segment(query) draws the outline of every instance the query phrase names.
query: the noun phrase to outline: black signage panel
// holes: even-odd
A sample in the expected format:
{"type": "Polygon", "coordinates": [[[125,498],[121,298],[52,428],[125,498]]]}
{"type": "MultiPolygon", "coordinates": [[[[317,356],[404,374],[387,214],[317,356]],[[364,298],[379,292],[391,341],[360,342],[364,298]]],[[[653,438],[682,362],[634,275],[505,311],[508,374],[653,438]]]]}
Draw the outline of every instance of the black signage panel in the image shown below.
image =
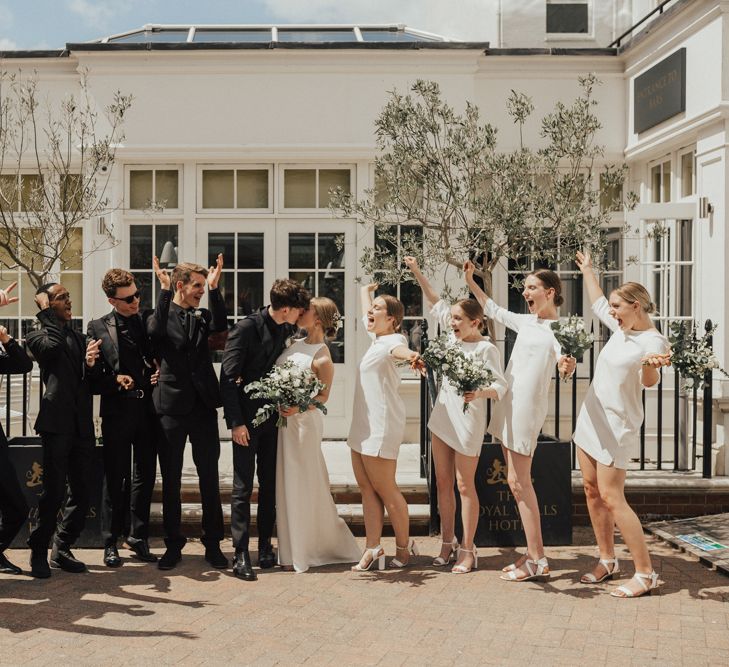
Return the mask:
{"type": "MultiPolygon", "coordinates": [[[[482,447],[476,474],[476,484],[480,507],[479,519],[474,544],[484,547],[501,546],[522,546],[526,544],[523,528],[515,501],[507,483],[507,468],[500,444],[488,443],[482,447]]],[[[540,443],[537,447],[532,466],[532,479],[539,505],[544,544],[551,546],[571,545],[572,539],[571,443],[567,442],[557,442],[540,436],[540,443]]],[[[460,505],[458,501],[457,526],[457,536],[461,538],[460,505]]]]}
{"type": "Polygon", "coordinates": [[[686,86],[686,48],[681,48],[639,76],[634,79],[634,129],[636,133],[645,131],[685,110],[686,86]]]}
{"type": "MultiPolygon", "coordinates": [[[[11,548],[26,548],[29,531],[36,523],[38,499],[43,490],[43,451],[39,438],[12,438],[10,442],[9,455],[30,510],[27,524],[20,532],[12,544],[11,548]]],[[[102,547],[101,530],[101,501],[103,481],[103,447],[97,446],[94,450],[91,468],[90,491],[90,505],[88,510],[84,529],[74,546],[81,548],[102,547]]],[[[63,514],[61,509],[59,520],[63,514]]]]}

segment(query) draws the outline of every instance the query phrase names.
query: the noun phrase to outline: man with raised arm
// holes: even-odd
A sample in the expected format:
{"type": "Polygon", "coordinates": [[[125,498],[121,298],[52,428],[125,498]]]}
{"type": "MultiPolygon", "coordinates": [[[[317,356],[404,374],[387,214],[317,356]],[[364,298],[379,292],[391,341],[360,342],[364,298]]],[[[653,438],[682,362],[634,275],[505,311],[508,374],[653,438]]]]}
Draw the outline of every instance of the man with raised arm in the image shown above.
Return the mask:
{"type": "Polygon", "coordinates": [[[155,311],[147,321],[147,328],[160,368],[159,382],[153,390],[153,401],[163,435],[159,444],[159,457],[163,483],[163,520],[167,550],[157,564],[161,570],[170,570],[179,563],[186,540],[181,531],[181,479],[185,446],[189,436],[198,476],[202,507],[202,541],[205,546],[205,558],[214,568],[225,569],[229,563],[219,548],[224,532],[218,473],[220,446],[217,417],[217,409],[221,404],[218,380],[214,370],[208,345],[208,335],[227,329],[225,304],[218,288],[223,266],[223,257],[221,253],[217,258],[216,266],[209,269],[195,263],[181,263],[174,268],[171,275],[159,266],[158,258],[154,257],[154,267],[161,289],[155,311]],[[198,307],[208,284],[210,310],[198,307]]]}

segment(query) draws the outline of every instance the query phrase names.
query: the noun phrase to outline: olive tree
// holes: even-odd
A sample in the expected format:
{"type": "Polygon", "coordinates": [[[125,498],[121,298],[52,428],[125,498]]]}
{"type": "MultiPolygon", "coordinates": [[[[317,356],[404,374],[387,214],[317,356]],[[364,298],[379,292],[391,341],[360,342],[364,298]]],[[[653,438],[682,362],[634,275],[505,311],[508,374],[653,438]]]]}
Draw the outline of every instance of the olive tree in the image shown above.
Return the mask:
{"type": "MultiPolygon", "coordinates": [[[[592,75],[579,78],[581,93],[571,104],[560,103],[540,121],[543,146],[535,150],[523,145],[523,130],[535,107],[528,96],[512,91],[507,103],[507,112],[519,129],[520,145],[511,151],[498,151],[496,127],[480,120],[479,108],[469,102],[460,114],[444,101],[437,83],[419,80],[407,95],[393,92],[374,124],[378,154],[375,159],[375,185],[362,200],[341,189],[332,190],[331,209],[339,217],[355,218],[361,224],[375,228],[377,243],[364,249],[361,260],[364,271],[387,285],[413,279],[400,260],[404,254],[414,255],[428,274],[461,265],[466,258],[474,259],[489,291],[492,273],[498,263],[509,258],[524,268],[533,261],[553,265],[589,245],[595,257],[601,256],[605,241],[604,228],[611,212],[622,205],[619,195],[607,206],[600,207],[600,191],[595,171],[600,168],[603,191],[619,193],[626,175],[625,166],[602,166],[603,147],[594,142],[600,125],[593,94],[597,79],[592,75]]],[[[633,205],[632,194],[624,204],[633,205]]]]}
{"type": "MultiPolygon", "coordinates": [[[[117,91],[109,105],[100,110],[92,99],[86,75],[80,74],[78,90],[55,102],[41,94],[35,77],[25,77],[22,72],[1,71],[0,76],[0,261],[5,268],[23,269],[36,287],[59,273],[70,254],[82,252],[77,246],[77,229],[84,221],[108,212],[113,205],[107,192],[117,146],[123,139],[123,119],[130,107],[132,98],[117,91]]],[[[109,230],[95,242],[92,251],[116,241],[109,230]]]]}

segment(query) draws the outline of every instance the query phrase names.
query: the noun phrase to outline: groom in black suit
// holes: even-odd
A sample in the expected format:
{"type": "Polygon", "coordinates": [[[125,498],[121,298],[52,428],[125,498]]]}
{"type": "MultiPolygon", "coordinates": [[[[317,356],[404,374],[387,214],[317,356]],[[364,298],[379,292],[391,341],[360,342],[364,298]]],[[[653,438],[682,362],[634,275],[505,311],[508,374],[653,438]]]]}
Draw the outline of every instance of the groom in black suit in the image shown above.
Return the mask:
{"type": "Polygon", "coordinates": [[[222,271],[223,256],[218,254],[216,266],[209,269],[193,263],[181,263],[174,268],[171,276],[161,268],[156,257],[152,260],[161,288],[156,308],[147,321],[147,327],[160,367],[159,382],[153,390],[153,400],[163,435],[159,447],[160,466],[163,479],[163,520],[167,550],[158,563],[161,570],[170,570],[179,563],[186,540],[181,531],[181,481],[185,444],[189,436],[198,476],[202,507],[202,541],[205,546],[205,558],[214,568],[225,569],[229,563],[218,546],[224,536],[223,517],[219,489],[218,464],[220,449],[217,415],[217,409],[221,404],[218,380],[214,370],[208,345],[208,335],[227,330],[226,308],[218,286],[222,271]],[[207,283],[210,310],[198,308],[207,283]]]}
{"type": "Polygon", "coordinates": [[[101,341],[100,354],[101,377],[96,381],[95,394],[100,392],[104,463],[104,486],[101,521],[104,544],[104,563],[109,567],[118,567],[122,564],[117,545],[118,538],[124,534],[127,514],[131,507],[131,526],[126,542],[137,558],[145,562],[156,562],[158,558],[149,551],[148,538],[150,507],[156,474],[156,422],[151,393],[151,379],[155,368],[152,348],[140,310],[140,295],[133,275],[126,270],[114,268],[107,271],[102,281],[102,288],[114,309],[104,317],[90,321],[87,330],[89,338],[101,341]],[[130,477],[133,453],[133,473],[130,477]]]}
{"type": "Polygon", "coordinates": [[[235,576],[251,581],[256,579],[249,556],[250,502],[256,465],[259,484],[257,522],[259,541],[259,564],[262,569],[275,566],[275,557],[271,544],[271,540],[275,519],[275,487],[277,440],[276,415],[257,427],[253,427],[252,422],[257,410],[266,401],[251,398],[243,391],[246,385],[265,376],[285,347],[287,339],[295,330],[295,322],[309,306],[311,295],[301,284],[291,280],[276,280],[270,291],[270,306],[262,308],[238,322],[231,331],[227,340],[222,363],[220,383],[223,400],[226,423],[232,431],[234,475],[231,510],[231,529],[235,551],[233,569],[235,576]]]}

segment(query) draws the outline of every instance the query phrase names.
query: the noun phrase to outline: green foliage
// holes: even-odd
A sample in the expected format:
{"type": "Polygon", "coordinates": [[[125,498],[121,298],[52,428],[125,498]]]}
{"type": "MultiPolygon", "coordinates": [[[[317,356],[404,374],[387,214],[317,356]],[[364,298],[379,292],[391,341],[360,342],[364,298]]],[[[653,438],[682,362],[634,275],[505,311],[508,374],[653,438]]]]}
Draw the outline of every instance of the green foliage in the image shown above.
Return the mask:
{"type": "MultiPolygon", "coordinates": [[[[604,149],[594,142],[600,123],[595,113],[594,87],[598,82],[593,75],[580,78],[581,95],[569,105],[560,102],[541,122],[541,134],[547,145],[535,151],[523,146],[511,151],[497,151],[497,128],[481,122],[478,108],[469,102],[460,115],[444,101],[437,83],[419,80],[405,96],[394,90],[375,123],[378,154],[375,160],[375,186],[360,200],[340,189],[333,190],[331,210],[339,217],[355,218],[361,224],[375,227],[378,238],[390,241],[378,248],[366,248],[360,257],[364,271],[384,283],[396,284],[413,278],[399,260],[405,254],[415,255],[424,271],[431,274],[448,266],[460,267],[466,258],[476,258],[487,280],[498,262],[510,257],[528,269],[534,260],[554,266],[588,245],[597,259],[604,254],[604,225],[611,219],[610,208],[618,208],[620,203],[601,211],[595,171],[604,149]],[[397,225],[412,225],[422,233],[417,237],[397,236],[397,225]]],[[[513,90],[505,106],[520,132],[535,108],[529,97],[513,90]]],[[[626,167],[607,167],[603,180],[616,189],[623,186],[626,167]]],[[[627,207],[635,199],[626,196],[627,207]]]]}

